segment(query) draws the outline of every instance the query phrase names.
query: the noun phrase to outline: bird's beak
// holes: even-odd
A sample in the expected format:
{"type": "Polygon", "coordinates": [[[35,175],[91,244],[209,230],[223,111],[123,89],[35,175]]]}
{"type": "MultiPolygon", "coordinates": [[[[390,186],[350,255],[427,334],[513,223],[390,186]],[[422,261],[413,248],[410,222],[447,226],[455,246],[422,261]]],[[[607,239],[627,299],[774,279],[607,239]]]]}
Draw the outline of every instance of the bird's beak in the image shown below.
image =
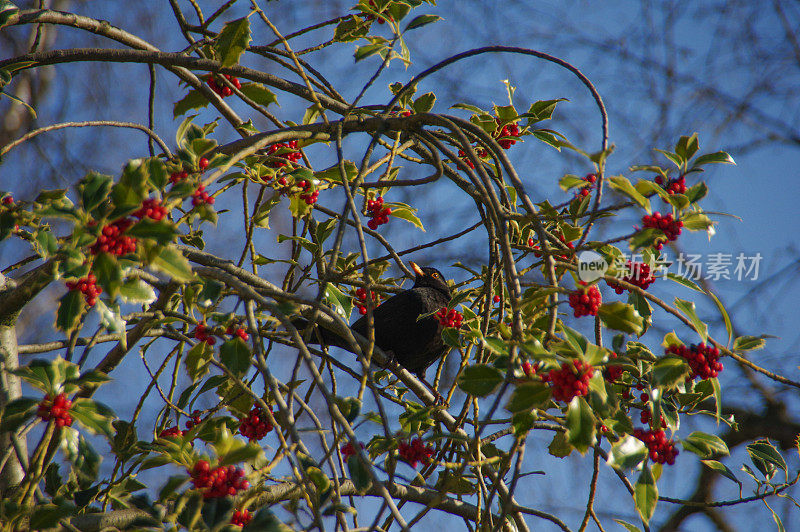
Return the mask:
{"type": "Polygon", "coordinates": [[[417,276],[422,277],[426,274],[424,272],[421,268],[421,267],[412,261],[409,261],[410,266],[417,276]]]}

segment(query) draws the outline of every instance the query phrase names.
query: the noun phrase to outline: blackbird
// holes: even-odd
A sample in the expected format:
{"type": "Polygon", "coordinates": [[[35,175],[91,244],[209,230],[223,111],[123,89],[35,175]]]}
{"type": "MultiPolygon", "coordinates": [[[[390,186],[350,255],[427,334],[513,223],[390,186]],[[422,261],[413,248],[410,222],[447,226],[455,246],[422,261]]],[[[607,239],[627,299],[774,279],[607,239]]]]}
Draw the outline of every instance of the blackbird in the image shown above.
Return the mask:
{"type": "MultiPolygon", "coordinates": [[[[375,335],[375,344],[400,365],[424,380],[425,370],[435,361],[445,354],[447,349],[441,337],[442,326],[437,318],[433,315],[417,320],[420,315],[428,314],[447,306],[451,298],[451,291],[446,281],[440,272],[434,268],[428,267],[422,268],[413,262],[409,262],[416,275],[414,286],[409,289],[395,295],[372,310],[375,335]]],[[[351,350],[347,341],[334,333],[320,327],[321,342],[351,350]]],[[[366,338],[368,325],[367,316],[363,315],[350,327],[366,338]]],[[[308,323],[304,320],[294,320],[293,324],[299,328],[304,328],[308,323]]],[[[320,343],[317,337],[311,339],[310,343],[320,343]]]]}

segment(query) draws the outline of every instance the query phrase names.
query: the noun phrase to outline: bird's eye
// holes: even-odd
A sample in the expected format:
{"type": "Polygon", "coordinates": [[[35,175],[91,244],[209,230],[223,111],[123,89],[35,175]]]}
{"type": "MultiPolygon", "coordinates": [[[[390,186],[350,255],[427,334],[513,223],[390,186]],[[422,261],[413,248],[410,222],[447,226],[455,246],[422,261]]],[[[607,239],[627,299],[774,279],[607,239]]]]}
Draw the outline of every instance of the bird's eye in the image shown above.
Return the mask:
{"type": "Polygon", "coordinates": [[[437,273],[432,273],[432,277],[434,278],[438,278],[439,276],[439,274],[437,273]]]}

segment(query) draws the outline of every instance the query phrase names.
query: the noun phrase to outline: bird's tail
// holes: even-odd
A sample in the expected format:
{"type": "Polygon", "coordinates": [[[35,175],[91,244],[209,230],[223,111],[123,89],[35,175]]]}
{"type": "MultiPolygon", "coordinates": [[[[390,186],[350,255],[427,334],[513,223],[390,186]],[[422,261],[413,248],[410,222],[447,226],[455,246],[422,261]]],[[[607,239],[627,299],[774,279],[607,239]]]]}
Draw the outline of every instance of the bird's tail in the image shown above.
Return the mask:
{"type": "MultiPolygon", "coordinates": [[[[314,324],[310,337],[307,342],[309,344],[334,346],[346,349],[350,349],[349,344],[344,338],[322,326],[314,324]]],[[[309,327],[310,321],[303,318],[298,318],[291,320],[294,326],[301,334],[309,327]]]]}

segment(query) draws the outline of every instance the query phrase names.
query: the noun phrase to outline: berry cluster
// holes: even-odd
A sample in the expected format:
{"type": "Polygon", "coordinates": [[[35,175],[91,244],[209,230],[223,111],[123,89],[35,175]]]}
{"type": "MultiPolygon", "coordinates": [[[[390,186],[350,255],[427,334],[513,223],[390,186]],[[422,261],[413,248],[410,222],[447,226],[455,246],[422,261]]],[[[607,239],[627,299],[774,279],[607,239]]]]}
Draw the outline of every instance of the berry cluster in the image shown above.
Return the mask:
{"type": "MultiPolygon", "coordinates": [[[[652,420],[652,414],[649,408],[645,408],[640,415],[640,419],[641,423],[645,424],[649,424],[652,420]]],[[[662,414],[659,421],[661,428],[666,428],[667,424],[662,414]]],[[[642,395],[647,395],[646,393],[642,395]]],[[[649,396],[647,398],[649,401],[649,396]]]]}
{"type": "Polygon", "coordinates": [[[581,188],[575,195],[575,200],[580,200],[585,197],[589,196],[594,188],[594,184],[595,184],[597,180],[597,176],[593,173],[589,173],[582,179],[590,184],[581,188]]]}
{"type": "MultiPolygon", "coordinates": [[[[633,263],[627,260],[625,267],[627,273],[622,278],[622,280],[632,284],[644,290],[646,290],[655,280],[652,274],[651,267],[644,263],[633,263]]],[[[622,294],[625,288],[615,282],[607,281],[608,286],[614,289],[617,294],[622,294]]]]}
{"type": "Polygon", "coordinates": [[[169,179],[172,184],[175,184],[188,178],[188,172],[184,170],[176,172],[174,172],[171,174],[169,179]]]}
{"type": "MultiPolygon", "coordinates": [[[[575,250],[573,242],[567,242],[563,234],[555,234],[564,245],[571,250],[575,250]]],[[[535,241],[533,237],[530,237],[527,242],[528,246],[529,247],[535,250],[540,250],[539,244],[535,241]]],[[[565,262],[569,262],[571,258],[567,253],[562,255],[555,255],[558,259],[565,262]]],[[[537,258],[541,258],[542,255],[541,252],[534,251],[534,256],[537,258]]]]}
{"type": "Polygon", "coordinates": [[[205,460],[198,460],[192,469],[186,471],[191,475],[193,484],[195,488],[204,490],[202,495],[205,499],[222,497],[235,495],[239,491],[249,488],[249,483],[245,478],[245,474],[243,470],[232,465],[211,468],[209,463],[205,460]]]}
{"type": "Polygon", "coordinates": [[[37,416],[46,421],[54,420],[58,427],[71,426],[73,422],[73,418],[68,412],[72,405],[72,401],[66,398],[65,393],[60,393],[53,398],[48,393],[45,397],[38,405],[37,416]]]}
{"type": "MultiPolygon", "coordinates": [[[[345,460],[347,460],[352,456],[356,455],[357,451],[354,447],[351,442],[349,442],[339,448],[345,460]]],[[[364,444],[359,442],[360,447],[363,449],[365,448],[364,444]]]]}
{"type": "Polygon", "coordinates": [[[594,368],[589,364],[576,359],[571,362],[563,362],[560,369],[552,369],[548,373],[541,376],[543,382],[551,384],[554,399],[567,403],[577,396],[587,396],[589,381],[594,373],[594,368]]]}
{"type": "Polygon", "coordinates": [[[680,176],[679,178],[668,180],[665,186],[663,177],[659,175],[655,177],[654,182],[665,187],[663,188],[670,194],[682,194],[686,192],[687,188],[685,178],[684,176],[680,176]]]}
{"type": "Polygon", "coordinates": [[[236,510],[233,515],[230,522],[232,525],[237,526],[243,527],[251,521],[253,516],[247,509],[242,510],[236,510]]]}
{"type": "Polygon", "coordinates": [[[205,190],[205,185],[200,184],[192,195],[192,205],[197,206],[203,204],[213,205],[215,202],[215,198],[209,196],[209,195],[205,190]]]}
{"type": "MultiPolygon", "coordinates": [[[[668,241],[674,241],[681,233],[681,228],[684,226],[682,221],[673,219],[673,215],[670,213],[663,217],[659,212],[655,212],[651,215],[643,215],[642,222],[645,227],[659,229],[664,233],[668,241]]],[[[655,249],[661,250],[664,242],[660,240],[655,244],[655,249]]]]}
{"type": "Polygon", "coordinates": [[[193,332],[193,337],[197,339],[210,345],[214,345],[216,341],[215,337],[209,334],[207,325],[203,322],[199,322],[196,326],[193,332]]]}
{"type": "Polygon", "coordinates": [[[673,465],[676,457],[680,452],[675,448],[673,440],[667,440],[664,430],[652,430],[634,429],[633,436],[644,442],[649,451],[649,456],[652,461],[657,463],[673,465]]]}
{"type": "Polygon", "coordinates": [[[696,378],[705,379],[717,377],[719,373],[723,370],[723,366],[719,359],[720,358],[719,351],[716,347],[701,343],[696,345],[692,345],[688,347],[684,345],[673,345],[667,348],[665,352],[677,355],[685,359],[688,363],[691,369],[692,373],[690,378],[696,378]]]}
{"type": "Polygon", "coordinates": [[[185,433],[185,431],[181,430],[178,425],[171,427],[162,430],[158,435],[159,438],[165,438],[182,437],[185,433]]]}
{"type": "Polygon", "coordinates": [[[569,295],[569,304],[574,311],[574,316],[577,317],[588,315],[596,316],[599,308],[602,302],[602,297],[600,292],[596,286],[592,286],[585,290],[579,288],[569,295]]]}
{"type": "MultiPolygon", "coordinates": [[[[503,149],[508,149],[517,142],[515,140],[505,137],[514,137],[518,138],[520,135],[520,130],[517,124],[513,123],[509,123],[496,130],[494,134],[495,138],[499,139],[498,142],[503,149]]],[[[501,122],[499,118],[494,118],[499,127],[501,122]]]]}
{"type": "Polygon", "coordinates": [[[312,205],[316,203],[319,195],[319,191],[314,189],[313,185],[310,181],[302,180],[296,184],[304,191],[299,195],[300,199],[304,201],[308,205],[312,205]]]}
{"type": "Polygon", "coordinates": [[[270,167],[275,168],[285,167],[290,162],[295,162],[302,158],[302,155],[299,150],[297,140],[292,140],[285,143],[278,143],[270,145],[267,150],[268,155],[278,158],[270,163],[270,167]],[[276,153],[281,150],[290,150],[284,153],[276,153]]]}
{"type": "Polygon", "coordinates": [[[97,278],[93,273],[89,273],[86,277],[80,279],[76,282],[66,282],[67,289],[71,291],[78,290],[83,293],[85,301],[88,306],[94,306],[97,301],[97,296],[102,293],[102,289],[96,285],[97,278]]]}
{"type": "Polygon", "coordinates": [[[439,320],[440,324],[445,327],[460,328],[463,320],[463,315],[454,309],[449,309],[446,307],[442,307],[435,315],[439,320]]]}
{"type": "Polygon", "coordinates": [[[262,439],[269,432],[273,429],[273,425],[268,421],[268,416],[259,406],[253,407],[248,416],[240,421],[239,429],[239,433],[246,437],[251,441],[256,441],[262,439]]]}
{"type": "Polygon", "coordinates": [[[384,207],[384,200],[382,196],[378,196],[375,200],[368,200],[367,205],[367,213],[371,218],[368,222],[368,227],[373,230],[376,230],[378,226],[388,223],[388,216],[393,212],[389,206],[384,207]]]}
{"type": "Polygon", "coordinates": [[[249,338],[249,336],[245,329],[240,327],[234,327],[234,325],[230,325],[226,330],[226,334],[232,335],[233,336],[237,336],[243,340],[243,341],[247,341],[249,338]]]}
{"type": "MultiPolygon", "coordinates": [[[[232,95],[233,91],[230,87],[223,83],[218,83],[213,74],[209,74],[206,78],[206,82],[212,90],[222,98],[232,95]]],[[[241,89],[241,84],[238,78],[231,75],[223,74],[224,78],[228,80],[237,90],[241,89]]]]}
{"type": "MultiPolygon", "coordinates": [[[[463,150],[459,149],[458,154],[459,158],[463,160],[469,167],[473,169],[475,168],[474,164],[463,150]]],[[[480,158],[484,158],[488,156],[488,152],[482,148],[475,148],[476,155],[480,158]]]]}
{"type": "Polygon", "coordinates": [[[410,443],[401,441],[398,446],[398,450],[400,458],[407,462],[412,468],[416,468],[417,464],[420,462],[427,464],[434,452],[433,448],[424,444],[423,443],[420,438],[415,438],[410,443]]]}
{"type": "Polygon", "coordinates": [[[539,366],[538,362],[532,365],[529,361],[522,362],[522,369],[524,374],[529,378],[533,378],[537,373],[539,366]]]}
{"type": "MultiPolygon", "coordinates": [[[[356,297],[354,300],[354,304],[358,310],[361,315],[365,315],[367,312],[367,293],[364,288],[360,288],[356,290],[356,297]]],[[[370,291],[370,297],[372,301],[374,308],[378,306],[380,297],[377,293],[370,291]]]]}
{"type": "Polygon", "coordinates": [[[192,429],[195,426],[201,423],[200,412],[201,411],[195,410],[191,413],[191,419],[186,421],[185,426],[187,431],[192,429]]]}
{"type": "Polygon", "coordinates": [[[140,219],[147,217],[157,221],[159,221],[167,215],[167,209],[161,205],[159,200],[154,198],[150,198],[144,200],[140,209],[134,212],[133,216],[140,219]]]}
{"type": "Polygon", "coordinates": [[[14,200],[12,195],[9,194],[9,195],[4,196],[2,199],[2,204],[6,205],[10,205],[13,204],[14,200]]]}
{"type": "Polygon", "coordinates": [[[136,252],[136,238],[125,235],[125,231],[132,225],[132,220],[125,218],[103,227],[100,234],[95,242],[90,248],[91,254],[96,255],[100,253],[108,253],[119,256],[136,252]]]}
{"type": "MultiPolygon", "coordinates": [[[[612,383],[616,381],[621,377],[625,370],[624,370],[623,366],[616,364],[607,364],[603,370],[603,375],[606,382],[612,383]]],[[[618,354],[611,352],[609,359],[616,359],[618,354]]]]}

